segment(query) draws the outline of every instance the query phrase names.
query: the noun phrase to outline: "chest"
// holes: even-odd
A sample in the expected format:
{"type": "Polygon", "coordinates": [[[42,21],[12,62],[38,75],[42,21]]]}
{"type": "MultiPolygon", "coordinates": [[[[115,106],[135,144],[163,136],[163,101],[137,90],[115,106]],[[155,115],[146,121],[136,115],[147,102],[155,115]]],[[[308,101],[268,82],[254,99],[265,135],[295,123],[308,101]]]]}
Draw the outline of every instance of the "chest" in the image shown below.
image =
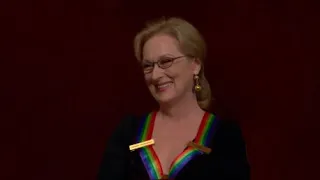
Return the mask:
{"type": "Polygon", "coordinates": [[[153,139],[155,140],[155,144],[153,147],[160,162],[162,167],[163,172],[167,175],[169,171],[172,163],[185,149],[187,147],[187,143],[195,138],[198,129],[198,125],[190,125],[184,126],[174,125],[168,126],[162,125],[158,125],[160,126],[155,126],[153,134],[153,139]]]}

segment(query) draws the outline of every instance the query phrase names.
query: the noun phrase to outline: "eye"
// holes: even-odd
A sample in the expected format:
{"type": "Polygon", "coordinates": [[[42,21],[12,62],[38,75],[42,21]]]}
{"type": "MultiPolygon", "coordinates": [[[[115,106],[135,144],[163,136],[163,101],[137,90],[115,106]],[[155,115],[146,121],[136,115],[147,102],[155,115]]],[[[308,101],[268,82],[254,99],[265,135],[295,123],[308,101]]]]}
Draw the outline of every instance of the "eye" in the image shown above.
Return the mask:
{"type": "Polygon", "coordinates": [[[152,67],[152,65],[150,64],[142,64],[142,67],[143,69],[152,67]]]}
{"type": "Polygon", "coordinates": [[[141,65],[142,65],[142,68],[146,68],[154,66],[153,65],[153,63],[149,61],[143,61],[141,65]]]}
{"type": "Polygon", "coordinates": [[[163,66],[170,65],[172,63],[173,59],[171,58],[167,58],[165,59],[161,59],[159,62],[161,66],[163,66]]]}
{"type": "Polygon", "coordinates": [[[145,73],[148,73],[152,71],[154,66],[152,62],[146,62],[142,63],[142,68],[145,73]]]}

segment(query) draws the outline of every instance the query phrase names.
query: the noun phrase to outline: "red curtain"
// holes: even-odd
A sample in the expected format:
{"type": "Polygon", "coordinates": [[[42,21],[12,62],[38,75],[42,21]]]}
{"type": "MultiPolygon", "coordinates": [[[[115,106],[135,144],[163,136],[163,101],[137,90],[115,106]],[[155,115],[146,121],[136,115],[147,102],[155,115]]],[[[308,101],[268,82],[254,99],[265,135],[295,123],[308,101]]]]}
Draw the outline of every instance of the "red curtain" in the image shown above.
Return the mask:
{"type": "Polygon", "coordinates": [[[65,180],[76,179],[81,180],[94,179],[106,141],[117,123],[127,113],[144,113],[156,105],[144,84],[142,75],[133,54],[133,37],[143,26],[145,21],[163,16],[179,16],[193,23],[202,33],[208,44],[208,57],[206,63],[206,75],[211,84],[217,106],[225,115],[240,121],[247,144],[249,158],[252,168],[252,180],[280,180],[317,179],[319,163],[319,127],[315,124],[320,117],[314,113],[319,101],[317,77],[316,52],[320,29],[317,2],[303,1],[260,0],[252,1],[229,0],[221,1],[137,1],[111,1],[93,0],[89,1],[34,0],[30,1],[2,1],[0,6],[1,20],[1,61],[0,65],[1,125],[1,149],[0,162],[3,166],[0,179],[65,180]]]}

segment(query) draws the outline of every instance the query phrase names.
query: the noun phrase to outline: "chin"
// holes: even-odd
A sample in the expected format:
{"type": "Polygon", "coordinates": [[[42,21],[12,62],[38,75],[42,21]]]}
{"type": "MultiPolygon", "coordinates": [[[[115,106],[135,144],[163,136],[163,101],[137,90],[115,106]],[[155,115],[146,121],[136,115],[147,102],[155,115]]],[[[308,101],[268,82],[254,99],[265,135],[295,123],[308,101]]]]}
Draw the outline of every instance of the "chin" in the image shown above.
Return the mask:
{"type": "Polygon", "coordinates": [[[167,104],[173,101],[173,98],[158,98],[156,99],[158,103],[163,104],[167,104]]]}
{"type": "Polygon", "coordinates": [[[169,93],[169,92],[167,93],[154,93],[153,95],[157,102],[162,104],[162,103],[166,104],[164,103],[169,103],[173,101],[175,98],[176,100],[176,97],[174,93],[169,93]]]}

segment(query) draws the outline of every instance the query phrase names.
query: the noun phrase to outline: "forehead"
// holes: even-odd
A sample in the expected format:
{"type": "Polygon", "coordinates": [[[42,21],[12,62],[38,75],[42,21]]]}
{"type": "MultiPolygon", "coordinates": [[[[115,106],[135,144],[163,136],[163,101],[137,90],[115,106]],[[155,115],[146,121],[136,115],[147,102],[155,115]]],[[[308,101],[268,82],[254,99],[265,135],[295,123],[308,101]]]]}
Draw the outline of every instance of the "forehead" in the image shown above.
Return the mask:
{"type": "Polygon", "coordinates": [[[172,56],[181,54],[178,47],[179,43],[176,39],[170,36],[166,35],[157,35],[147,40],[143,48],[143,59],[154,60],[162,56],[170,55],[172,56]]]}

